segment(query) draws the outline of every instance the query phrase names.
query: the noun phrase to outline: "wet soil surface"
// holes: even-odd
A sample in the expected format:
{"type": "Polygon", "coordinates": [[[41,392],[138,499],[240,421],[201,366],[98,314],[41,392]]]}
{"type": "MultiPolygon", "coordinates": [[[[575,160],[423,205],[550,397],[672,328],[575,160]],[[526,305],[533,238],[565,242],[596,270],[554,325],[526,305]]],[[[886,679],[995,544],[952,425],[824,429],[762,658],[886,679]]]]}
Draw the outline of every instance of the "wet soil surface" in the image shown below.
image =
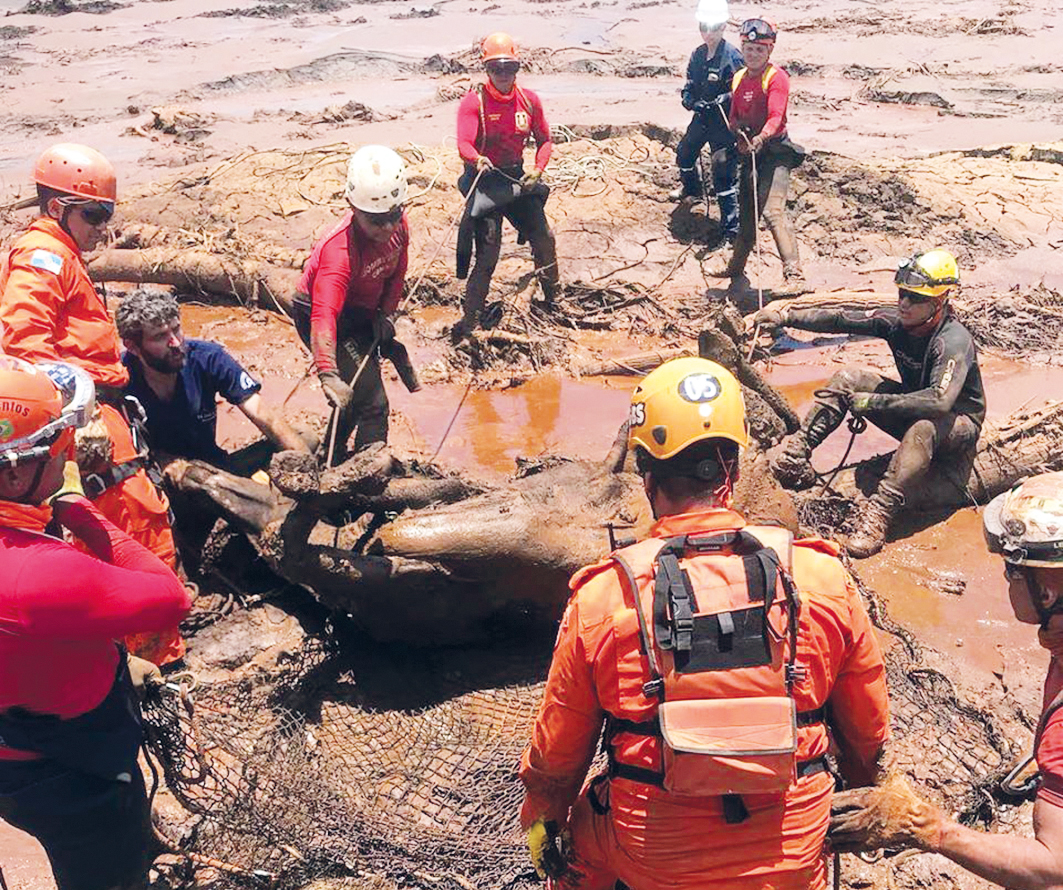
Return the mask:
{"type": "MultiPolygon", "coordinates": [[[[593,364],[653,350],[691,350],[700,324],[724,291],[706,272],[723,257],[714,247],[716,209],[670,205],[663,196],[675,183],[674,146],[688,119],[678,102],[681,73],[698,38],[689,3],[586,0],[412,3],[406,1],[276,0],[222,6],[203,0],[117,3],[106,0],[18,0],[0,30],[0,186],[11,202],[30,193],[28,174],[35,153],[59,139],[95,144],[119,166],[121,198],[114,236],[122,247],[162,247],[176,256],[193,249],[294,272],[342,209],[342,174],[351,143],[383,142],[401,148],[411,168],[412,277],[430,273],[397,325],[427,386],[411,396],[386,367],[394,443],[414,454],[438,460],[489,477],[509,475],[518,456],[601,457],[611,443],[635,377],[583,376],[593,364]],[[456,102],[479,76],[474,45],[486,32],[511,30],[526,47],[522,82],[542,95],[558,141],[548,206],[566,282],[580,285],[561,317],[535,314],[527,251],[507,233],[491,299],[500,306],[495,331],[509,337],[455,351],[447,339],[462,287],[453,277],[453,218],[460,205],[453,184],[460,170],[452,139],[456,102]]],[[[795,176],[791,203],[809,280],[820,289],[887,290],[896,259],[932,241],[960,255],[970,323],[980,340],[991,418],[1063,393],[1062,286],[1063,148],[1057,142],[1061,120],[1057,35],[1063,9],[1019,0],[960,0],[954,3],[828,0],[774,9],[782,31],[775,57],[793,76],[791,135],[811,152],[795,176]]],[[[983,551],[978,510],[970,507],[934,526],[906,533],[858,570],[888,603],[893,615],[936,651],[972,694],[1008,692],[1035,711],[1046,658],[1029,630],[1012,621],[997,563],[983,551]]],[[[187,333],[223,342],[263,383],[266,400],[319,427],[327,407],[292,328],[276,313],[236,306],[185,306],[187,333]]],[[[846,361],[888,370],[892,362],[880,344],[835,339],[760,365],[801,412],[814,390],[846,361]]],[[[49,889],[50,877],[35,844],[0,823],[0,859],[11,887],[49,889]]],[[[781,278],[770,238],[762,234],[763,264],[751,260],[751,279],[769,291],[781,278]]],[[[220,411],[220,434],[231,447],[255,438],[255,431],[237,410],[220,411]]],[[[844,453],[848,435],[839,430],[816,455],[817,467],[830,470],[844,453]]],[[[891,449],[890,438],[873,431],[856,441],[854,460],[891,449]]],[[[985,886],[926,868],[908,884],[985,886]]],[[[25,225],[29,214],[3,211],[0,233],[25,225]]],[[[741,308],[756,308],[755,290],[741,308]]]]}

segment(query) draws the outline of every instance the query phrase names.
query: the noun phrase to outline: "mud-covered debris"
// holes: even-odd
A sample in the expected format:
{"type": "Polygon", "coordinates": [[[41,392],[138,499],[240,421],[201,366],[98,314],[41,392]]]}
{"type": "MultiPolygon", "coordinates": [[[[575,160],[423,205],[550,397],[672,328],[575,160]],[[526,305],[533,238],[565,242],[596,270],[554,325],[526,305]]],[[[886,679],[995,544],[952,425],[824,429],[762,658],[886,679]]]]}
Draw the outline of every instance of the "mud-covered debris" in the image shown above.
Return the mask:
{"type": "Polygon", "coordinates": [[[428,18],[439,16],[440,12],[437,6],[413,6],[408,11],[391,15],[389,18],[393,20],[402,20],[428,18]]]}
{"type": "Polygon", "coordinates": [[[200,17],[216,18],[221,17],[241,17],[279,19],[291,17],[296,15],[319,12],[334,12],[345,8],[350,5],[350,0],[286,0],[286,2],[276,2],[262,3],[249,7],[216,9],[201,13],[200,17]]]}
{"type": "Polygon", "coordinates": [[[1042,285],[1030,289],[1023,289],[1017,286],[1007,293],[996,293],[973,300],[964,300],[956,306],[957,314],[979,345],[1031,361],[1038,355],[1046,355],[1063,349],[1063,294],[1042,285]]]}
{"type": "Polygon", "coordinates": [[[351,99],[344,104],[328,106],[316,114],[306,114],[298,111],[290,117],[289,121],[307,124],[331,124],[344,123],[352,121],[362,121],[367,122],[380,119],[373,109],[366,105],[351,99]]]}
{"type": "Polygon", "coordinates": [[[176,136],[178,142],[187,142],[198,141],[210,135],[211,131],[207,128],[216,120],[213,115],[191,111],[179,106],[161,106],[151,109],[152,118],[151,128],[166,134],[176,136]]]}
{"type": "Polygon", "coordinates": [[[936,92],[922,91],[891,91],[876,89],[869,89],[864,95],[871,101],[890,104],[900,104],[936,107],[944,109],[953,109],[953,104],[936,92]]]}
{"type": "Polygon", "coordinates": [[[128,3],[113,2],[115,0],[86,0],[80,3],[73,0],[31,0],[25,6],[18,10],[9,14],[18,14],[60,16],[76,12],[94,14],[104,14],[127,7],[128,3]]]}
{"type": "Polygon", "coordinates": [[[37,26],[30,26],[22,27],[7,25],[9,26],[0,26],[0,40],[19,40],[37,31],[37,26]]]}
{"type": "Polygon", "coordinates": [[[961,573],[952,571],[942,571],[930,568],[931,579],[928,583],[928,587],[940,593],[958,596],[964,595],[967,584],[967,580],[961,573]]]}

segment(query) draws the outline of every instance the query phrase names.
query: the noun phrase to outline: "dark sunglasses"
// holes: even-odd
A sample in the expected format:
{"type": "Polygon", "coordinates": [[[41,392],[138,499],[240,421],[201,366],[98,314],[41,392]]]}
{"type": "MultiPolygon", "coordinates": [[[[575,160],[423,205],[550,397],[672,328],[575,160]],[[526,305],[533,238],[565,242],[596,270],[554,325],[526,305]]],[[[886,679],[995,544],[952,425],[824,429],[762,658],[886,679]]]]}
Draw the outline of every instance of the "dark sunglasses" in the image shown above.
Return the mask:
{"type": "Polygon", "coordinates": [[[743,22],[740,32],[742,39],[751,41],[766,40],[774,40],[777,36],[774,27],[767,21],[760,19],[750,19],[743,22]]]}
{"type": "Polygon", "coordinates": [[[92,226],[99,226],[109,221],[113,217],[114,208],[113,204],[99,203],[81,205],[76,208],[85,222],[92,226]]]}
{"type": "Polygon", "coordinates": [[[373,226],[380,227],[397,224],[401,221],[404,211],[404,206],[400,205],[386,212],[380,213],[363,212],[366,221],[373,226]]]}
{"type": "Polygon", "coordinates": [[[521,63],[517,60],[493,60],[485,63],[485,67],[488,73],[502,75],[515,74],[520,68],[521,63]]]}
{"type": "Polygon", "coordinates": [[[934,298],[928,295],[918,293],[901,288],[898,293],[898,300],[905,299],[914,304],[923,304],[932,301],[934,298]]]}

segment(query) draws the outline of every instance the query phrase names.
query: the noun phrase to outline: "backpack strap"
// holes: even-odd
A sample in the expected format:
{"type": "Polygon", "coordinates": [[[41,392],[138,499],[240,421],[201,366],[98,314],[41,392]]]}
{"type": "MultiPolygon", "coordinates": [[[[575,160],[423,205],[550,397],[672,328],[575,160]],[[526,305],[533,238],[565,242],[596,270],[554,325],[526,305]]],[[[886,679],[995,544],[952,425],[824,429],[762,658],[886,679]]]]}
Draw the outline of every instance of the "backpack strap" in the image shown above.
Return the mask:
{"type": "Polygon", "coordinates": [[[637,580],[629,564],[619,554],[614,553],[611,558],[617,563],[621,570],[621,578],[625,580],[632,595],[639,628],[642,648],[647,657],[651,679],[643,685],[643,694],[647,697],[654,697],[663,701],[664,689],[664,680],[642,608],[637,580]]]}

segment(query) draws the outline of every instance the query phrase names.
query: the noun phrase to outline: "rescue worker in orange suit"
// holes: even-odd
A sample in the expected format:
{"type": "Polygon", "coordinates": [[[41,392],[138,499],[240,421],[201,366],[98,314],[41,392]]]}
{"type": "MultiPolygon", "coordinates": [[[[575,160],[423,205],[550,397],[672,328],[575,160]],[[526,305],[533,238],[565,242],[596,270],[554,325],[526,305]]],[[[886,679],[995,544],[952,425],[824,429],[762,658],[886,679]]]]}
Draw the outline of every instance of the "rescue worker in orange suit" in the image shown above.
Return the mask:
{"type": "Polygon", "coordinates": [[[1033,477],[997,497],[984,509],[982,526],[991,551],[1002,555],[1012,609],[1018,622],[1041,626],[1040,642],[1053,653],[1045,683],[1042,713],[1034,738],[1034,756],[1041,776],[1033,811],[1033,837],[987,833],[958,824],[933,805],[917,796],[903,777],[892,777],[876,788],[851,790],[837,795],[832,808],[830,843],[839,852],[912,847],[944,856],[987,881],[1016,890],[1043,890],[1063,886],[1063,473],[1056,472],[1033,477]]]}
{"type": "MultiPolygon", "coordinates": [[[[3,324],[3,349],[8,355],[32,362],[60,360],[82,366],[95,382],[98,414],[79,436],[78,453],[86,494],[111,522],[157,555],[168,567],[175,568],[176,554],[166,499],[147,476],[147,448],[135,440],[129,420],[136,420],[136,407],[124,398],[128,374],[121,360],[121,346],[110,312],[89,277],[82,253],[92,251],[104,236],[116,202],[116,178],[113,166],[98,151],[82,145],[60,144],[47,149],[37,160],[34,173],[41,215],[0,259],[0,320],[3,324]]],[[[182,658],[186,647],[176,626],[163,631],[126,639],[130,651],[161,666],[182,658]]]]}
{"type": "Polygon", "coordinates": [[[824,890],[826,873],[823,850],[834,782],[823,761],[833,736],[844,778],[856,787],[875,781],[888,731],[889,711],[883,659],[861,600],[832,543],[815,538],[794,541],[785,529],[749,526],[730,506],[741,451],[749,439],[740,384],[725,368],[704,359],[688,358],[668,362],[643,379],[631,398],[630,442],[656,522],[649,537],[574,575],[530,745],[522,757],[519,774],[527,791],[521,815],[534,865],[558,887],[609,890],[618,882],[644,890],[657,887],[741,890],[824,890]],[[602,728],[609,768],[585,783],[602,728]]]}
{"type": "MultiPolygon", "coordinates": [[[[367,145],[353,154],[348,165],[345,195],[351,210],[316,244],[307,262],[293,302],[293,319],[302,342],[310,348],[323,392],[334,410],[335,434],[330,426],[324,441],[335,441],[333,463],[341,463],[347,454],[347,441],[355,427],[354,452],[388,439],[389,403],[381,377],[379,355],[406,354],[396,339],[392,317],[401,302],[407,269],[410,234],[405,211],[407,192],[406,167],[400,155],[385,146],[367,145]]],[[[420,388],[414,379],[406,383],[411,392],[420,388]]]]}
{"type": "Polygon", "coordinates": [[[189,597],[177,577],[161,560],[113,525],[80,492],[80,473],[72,460],[75,430],[92,416],[93,383],[85,370],[65,363],[31,364],[0,356],[0,598],[0,818],[38,839],[48,856],[58,890],[130,890],[145,886],[149,867],[157,851],[147,794],[137,760],[142,738],[135,688],[162,677],[154,664],[125,654],[115,640],[139,631],[152,631],[175,626],[189,610],[189,597]],[[84,552],[41,532],[51,520],[73,535],[84,552]]]}
{"type": "Polygon", "coordinates": [[[862,559],[881,550],[893,519],[931,472],[948,473],[955,479],[966,480],[986,411],[986,401],[974,340],[949,307],[949,298],[960,279],[957,259],[948,251],[936,249],[916,254],[898,267],[894,281],[898,288],[898,306],[877,308],[873,313],[767,306],[754,317],[757,325],[766,330],[785,326],[820,332],[885,338],[893,355],[900,380],[890,378],[862,367],[845,367],[832,376],[824,392],[773,464],[775,474],[782,484],[805,489],[816,481],[810,455],[849,413],[870,422],[900,441],[886,472],[865,505],[857,527],[846,543],[849,554],[862,559]]]}
{"type": "Polygon", "coordinates": [[[560,290],[555,238],[543,210],[550,190],[541,180],[554,148],[540,97],[516,84],[520,63],[516,44],[507,33],[494,33],[484,39],[480,48],[488,80],[467,93],[459,105],[457,124],[457,145],[465,167],[457,187],[468,199],[458,238],[458,278],[464,278],[473,246],[476,254],[465,290],[462,320],[452,330],[452,338],[459,339],[478,325],[500,252],[503,215],[517,229],[519,243],[529,241],[544,301],[551,304],[560,290]],[[534,167],[525,173],[523,151],[529,136],[536,141],[534,167]],[[474,193],[470,194],[474,180],[478,183],[474,193]]]}
{"type": "Polygon", "coordinates": [[[737,138],[738,151],[742,155],[739,198],[740,206],[739,230],[731,258],[727,264],[706,273],[713,277],[731,279],[731,291],[741,291],[749,286],[744,270],[756,243],[759,212],[765,219],[774,239],[783,268],[784,285],[774,290],[774,295],[792,297],[811,291],[803,275],[794,225],[786,210],[791,170],[802,163],[805,152],[788,138],[787,115],[790,86],[788,74],[770,62],[777,35],[775,24],[763,19],[749,19],[741,25],[742,53],[746,66],[735,74],[732,84],[730,128],[737,138]],[[754,165],[756,174],[756,196],[754,200],[754,165]]]}

